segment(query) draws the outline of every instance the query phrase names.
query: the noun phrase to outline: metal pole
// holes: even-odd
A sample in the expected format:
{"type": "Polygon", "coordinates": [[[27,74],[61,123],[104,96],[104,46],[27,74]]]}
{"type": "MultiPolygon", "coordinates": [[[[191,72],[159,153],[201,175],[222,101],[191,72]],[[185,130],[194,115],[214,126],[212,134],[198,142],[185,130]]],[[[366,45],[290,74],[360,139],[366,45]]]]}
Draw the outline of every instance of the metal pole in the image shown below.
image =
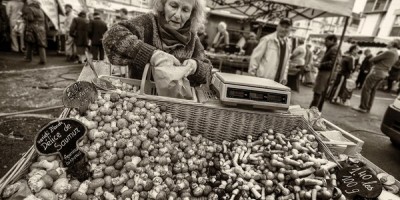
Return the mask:
{"type": "Polygon", "coordinates": [[[349,21],[349,17],[346,17],[345,20],[344,26],[341,37],[338,48],[336,54],[336,58],[331,72],[328,79],[328,85],[325,89],[322,95],[321,109],[320,112],[322,112],[322,110],[325,100],[326,95],[329,88],[330,88],[333,76],[332,76],[335,70],[337,65],[338,59],[337,59],[341,50],[341,48],[344,38],[347,28],[349,21]]]}

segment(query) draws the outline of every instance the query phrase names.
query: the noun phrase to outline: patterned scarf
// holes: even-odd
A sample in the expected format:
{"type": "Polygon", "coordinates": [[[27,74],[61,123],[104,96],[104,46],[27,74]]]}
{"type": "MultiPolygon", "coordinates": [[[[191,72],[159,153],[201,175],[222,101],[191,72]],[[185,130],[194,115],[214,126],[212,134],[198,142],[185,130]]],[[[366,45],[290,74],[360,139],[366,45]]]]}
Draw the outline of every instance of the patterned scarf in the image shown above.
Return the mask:
{"type": "Polygon", "coordinates": [[[191,34],[190,27],[191,25],[190,20],[187,22],[185,24],[181,29],[176,30],[170,26],[166,20],[164,15],[160,14],[158,18],[158,26],[160,33],[160,37],[163,43],[164,43],[163,46],[168,49],[173,49],[179,46],[185,46],[190,42],[191,38],[191,34]]]}

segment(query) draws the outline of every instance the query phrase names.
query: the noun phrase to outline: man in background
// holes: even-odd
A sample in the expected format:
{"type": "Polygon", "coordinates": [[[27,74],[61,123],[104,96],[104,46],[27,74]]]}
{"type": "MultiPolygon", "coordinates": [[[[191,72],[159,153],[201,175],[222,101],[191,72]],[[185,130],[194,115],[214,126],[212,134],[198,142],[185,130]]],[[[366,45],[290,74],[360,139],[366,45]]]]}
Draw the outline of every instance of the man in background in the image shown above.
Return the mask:
{"type": "Polygon", "coordinates": [[[257,37],[255,33],[254,32],[250,32],[249,37],[249,38],[246,42],[243,47],[244,53],[244,55],[251,55],[254,49],[258,44],[259,40],[258,42],[257,37]]]}
{"type": "Polygon", "coordinates": [[[373,56],[370,49],[366,49],[364,52],[365,57],[360,67],[359,74],[356,81],[356,85],[358,89],[361,89],[364,83],[365,79],[369,73],[371,69],[372,65],[372,63],[370,60],[373,56]]]}
{"type": "Polygon", "coordinates": [[[313,53],[311,50],[311,45],[307,43],[306,48],[305,62],[304,66],[303,75],[304,79],[302,79],[304,84],[308,85],[309,84],[313,84],[312,72],[313,64],[313,53]]]}
{"type": "Polygon", "coordinates": [[[285,18],[280,20],[275,33],[262,37],[258,45],[253,51],[251,56],[249,68],[248,72],[251,75],[268,79],[273,80],[276,82],[286,85],[289,66],[289,62],[291,49],[291,44],[288,38],[292,24],[291,19],[285,18]]]}
{"type": "Polygon", "coordinates": [[[91,53],[93,56],[93,60],[103,60],[104,58],[104,49],[102,43],[102,39],[104,34],[107,30],[107,25],[101,18],[99,13],[95,12],[93,15],[93,19],[89,24],[89,37],[91,41],[91,53]]]}
{"type": "Polygon", "coordinates": [[[359,108],[353,108],[354,110],[365,113],[369,112],[372,106],[376,91],[381,82],[389,75],[389,71],[392,66],[398,61],[399,55],[397,51],[400,47],[400,39],[395,39],[388,44],[388,50],[370,59],[373,65],[371,72],[366,78],[364,85],[361,92],[361,100],[359,108]]]}
{"type": "Polygon", "coordinates": [[[336,62],[336,58],[340,58],[340,52],[339,51],[339,56],[337,56],[338,49],[337,40],[338,40],[336,36],[334,35],[329,35],[325,38],[325,42],[326,50],[324,56],[323,56],[319,65],[319,71],[316,80],[314,88],[314,92],[313,99],[311,103],[310,107],[317,107],[319,111],[322,111],[322,108],[324,100],[324,94],[329,84],[330,78],[332,71],[332,70],[335,66],[335,63],[338,64],[341,62],[336,62]]]}
{"type": "Polygon", "coordinates": [[[6,48],[5,47],[9,40],[9,36],[10,32],[9,27],[9,20],[7,15],[6,6],[1,2],[4,0],[0,0],[0,50],[6,50],[6,48]]]}
{"type": "Polygon", "coordinates": [[[74,42],[74,38],[71,36],[70,31],[71,26],[73,19],[77,16],[73,13],[73,9],[71,5],[70,4],[66,4],[65,6],[66,16],[64,23],[64,27],[65,29],[64,31],[66,35],[65,49],[65,53],[68,61],[72,62],[75,61],[77,55],[76,54],[76,46],[74,42]]]}
{"type": "Polygon", "coordinates": [[[20,45],[18,41],[18,36],[19,26],[18,28],[19,23],[23,21],[22,16],[22,9],[24,6],[24,4],[22,0],[9,0],[6,6],[6,10],[9,20],[10,29],[11,43],[11,50],[15,52],[19,52],[24,49],[23,39],[21,39],[20,45]],[[21,44],[21,49],[20,47],[21,44]]]}

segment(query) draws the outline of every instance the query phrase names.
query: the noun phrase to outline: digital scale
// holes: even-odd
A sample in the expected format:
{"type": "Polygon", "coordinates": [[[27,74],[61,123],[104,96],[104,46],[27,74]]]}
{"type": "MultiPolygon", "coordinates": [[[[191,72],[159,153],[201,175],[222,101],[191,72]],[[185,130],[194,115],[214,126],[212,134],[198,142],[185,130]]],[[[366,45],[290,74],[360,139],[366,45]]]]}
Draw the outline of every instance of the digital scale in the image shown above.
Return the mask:
{"type": "Polygon", "coordinates": [[[250,105],[257,108],[276,110],[287,110],[290,105],[291,92],[290,88],[271,80],[263,78],[235,74],[231,74],[219,72],[215,72],[212,77],[211,86],[222,104],[233,106],[242,105],[250,105]]]}

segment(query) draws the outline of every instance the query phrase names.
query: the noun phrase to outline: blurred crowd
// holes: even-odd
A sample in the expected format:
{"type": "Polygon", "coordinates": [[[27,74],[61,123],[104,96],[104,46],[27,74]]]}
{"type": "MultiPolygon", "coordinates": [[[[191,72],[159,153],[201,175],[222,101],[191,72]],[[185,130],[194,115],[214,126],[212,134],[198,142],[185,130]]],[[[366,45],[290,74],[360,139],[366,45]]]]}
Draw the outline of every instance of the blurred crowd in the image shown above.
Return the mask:
{"type": "MultiPolygon", "coordinates": [[[[9,50],[24,54],[24,59],[27,63],[32,61],[32,56],[38,54],[40,58],[39,64],[47,64],[46,51],[48,39],[49,25],[49,20],[41,8],[41,3],[37,0],[16,0],[8,1],[6,5],[3,5],[2,0],[0,0],[0,44],[1,50],[9,50]]],[[[102,39],[104,34],[107,30],[107,24],[101,19],[100,14],[96,12],[92,13],[81,12],[76,15],[73,11],[71,4],[65,4],[65,20],[62,29],[58,35],[63,47],[65,48],[65,53],[67,61],[79,63],[83,63],[86,58],[85,53],[87,50],[91,54],[94,60],[103,60],[105,56],[102,44],[102,39]]],[[[121,9],[115,22],[128,19],[128,11],[125,9],[121,9]]]]}

